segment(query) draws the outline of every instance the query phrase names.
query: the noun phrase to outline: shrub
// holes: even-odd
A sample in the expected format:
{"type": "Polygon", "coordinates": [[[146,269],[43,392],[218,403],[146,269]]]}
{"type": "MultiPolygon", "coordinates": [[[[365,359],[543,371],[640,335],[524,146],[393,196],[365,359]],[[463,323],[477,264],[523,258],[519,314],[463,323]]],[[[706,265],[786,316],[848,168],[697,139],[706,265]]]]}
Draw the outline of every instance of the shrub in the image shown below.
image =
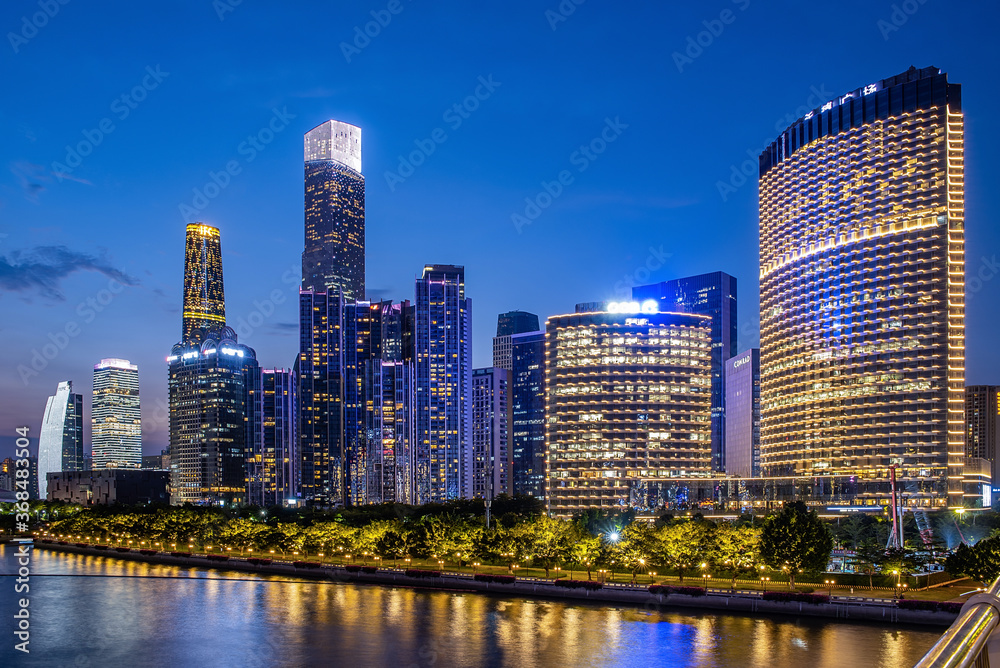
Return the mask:
{"type": "Polygon", "coordinates": [[[140,548],[139,553],[146,556],[149,556],[157,554],[157,550],[149,549],[141,549],[140,548]]]}
{"type": "Polygon", "coordinates": [[[180,557],[191,557],[193,553],[189,552],[182,552],[176,551],[174,552],[170,552],[171,556],[180,557]]]}
{"type": "Polygon", "coordinates": [[[69,544],[68,541],[57,541],[57,544],[62,545],[67,545],[69,544]]]}
{"type": "Polygon", "coordinates": [[[292,566],[296,568],[309,569],[313,569],[320,568],[322,564],[318,562],[302,561],[294,561],[292,566]]]}
{"type": "Polygon", "coordinates": [[[649,593],[666,595],[675,594],[691,596],[702,596],[706,594],[706,590],[700,587],[682,586],[652,585],[648,588],[649,593]]]}
{"type": "Polygon", "coordinates": [[[796,593],[790,592],[766,592],[761,595],[763,600],[783,602],[799,602],[817,605],[829,602],[829,596],[825,595],[796,593]]]}
{"type": "Polygon", "coordinates": [[[272,563],[272,559],[267,558],[263,558],[249,557],[246,561],[253,565],[269,565],[272,563]]]}
{"type": "Polygon", "coordinates": [[[116,547],[115,550],[120,553],[126,553],[131,551],[130,548],[124,547],[116,547]]]}
{"type": "Polygon", "coordinates": [[[566,579],[558,579],[554,581],[554,586],[575,589],[597,590],[603,588],[603,583],[592,581],[570,580],[566,579]]]}
{"type": "Polygon", "coordinates": [[[79,542],[74,544],[76,545],[74,546],[81,547],[88,547],[88,545],[87,543],[79,542]]]}
{"type": "Polygon", "coordinates": [[[105,550],[109,549],[109,546],[105,545],[96,545],[92,548],[99,550],[105,550]]]}
{"type": "Polygon", "coordinates": [[[938,610],[938,603],[934,601],[914,600],[897,600],[896,605],[899,609],[910,610],[915,610],[934,611],[938,610]]]}
{"type": "Polygon", "coordinates": [[[479,581],[503,584],[511,584],[516,581],[516,577],[512,575],[503,575],[483,574],[475,574],[474,579],[479,581]]]}
{"type": "Polygon", "coordinates": [[[208,560],[224,562],[229,560],[229,555],[220,555],[210,554],[206,556],[208,560]]]}
{"type": "Polygon", "coordinates": [[[406,569],[405,574],[406,576],[416,578],[436,578],[441,576],[441,571],[436,571],[417,569],[406,569]]]}

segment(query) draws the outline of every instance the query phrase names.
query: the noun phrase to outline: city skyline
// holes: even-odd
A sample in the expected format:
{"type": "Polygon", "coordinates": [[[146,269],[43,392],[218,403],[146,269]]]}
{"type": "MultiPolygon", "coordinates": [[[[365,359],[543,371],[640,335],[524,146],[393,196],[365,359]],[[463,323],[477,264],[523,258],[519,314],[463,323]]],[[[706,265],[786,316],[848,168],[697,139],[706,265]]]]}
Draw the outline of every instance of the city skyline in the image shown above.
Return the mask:
{"type": "MultiPolygon", "coordinates": [[[[477,299],[472,337],[473,367],[489,365],[491,331],[495,314],[519,308],[546,316],[566,311],[578,300],[612,298],[627,286],[716,271],[731,273],[741,282],[740,349],[755,343],[756,261],[747,250],[756,244],[753,177],[740,184],[739,166],[806,110],[866,82],[931,63],[952,73],[966,88],[968,160],[969,290],[969,383],[991,384],[997,353],[988,346],[989,300],[997,295],[990,249],[996,246],[985,187],[991,173],[982,158],[998,140],[982,121],[995,87],[976,47],[928,47],[922,35],[933,26],[934,14],[920,12],[884,39],[876,23],[889,15],[875,6],[833,22],[871,32],[874,38],[866,58],[849,57],[816,70],[783,61],[764,49],[771,71],[729,59],[769,17],[769,9],[749,7],[700,56],[677,67],[673,53],[685,53],[688,37],[703,31],[701,10],[681,10],[663,39],[660,66],[640,68],[662,91],[692,95],[707,125],[738,111],[733,128],[714,125],[710,155],[697,157],[685,176],[646,147],[684,145],[683,133],[651,126],[643,99],[627,92],[616,106],[561,86],[547,99],[548,109],[581,108],[557,134],[545,138],[516,123],[508,131],[531,142],[539,167],[486,188],[486,175],[469,169],[477,155],[507,156],[495,137],[498,123],[510,120],[524,96],[505,96],[512,87],[538,83],[520,64],[479,54],[424,96],[404,97],[410,114],[373,107],[385,95],[361,82],[370,69],[412,37],[426,18],[408,10],[354,61],[296,76],[289,84],[268,83],[272,100],[232,82],[234,89],[252,98],[235,134],[216,124],[232,101],[211,100],[206,113],[180,117],[185,136],[169,135],[175,148],[160,152],[179,176],[164,173],[153,186],[111,165],[127,155],[119,137],[140,132],[178,102],[171,88],[206,85],[180,66],[168,65],[163,43],[142,52],[148,62],[134,72],[110,65],[109,86],[80,97],[93,118],[81,112],[57,122],[51,112],[39,114],[37,123],[16,108],[11,113],[17,132],[8,159],[17,163],[2,196],[7,222],[0,250],[15,273],[34,257],[40,266],[78,270],[55,284],[64,301],[47,296],[36,286],[7,294],[7,309],[24,326],[4,331],[11,358],[2,388],[14,401],[0,416],[8,434],[20,423],[36,429],[53,384],[70,379],[86,395],[90,381],[86,360],[125,356],[149,371],[141,378],[144,409],[151,417],[142,437],[148,454],[166,446],[162,350],[174,341],[137,341],[135,321],[169,331],[180,303],[176,280],[179,263],[171,252],[178,225],[203,220],[227,233],[230,308],[236,328],[268,366],[291,366],[295,351],[294,320],[301,237],[301,137],[316,124],[335,117],[365,129],[365,172],[370,175],[367,218],[370,293],[401,300],[424,262],[453,262],[467,267],[469,291],[477,299]],[[576,179],[529,225],[517,229],[510,223],[566,166],[576,179]],[[618,116],[627,127],[579,174],[570,159],[575,147],[601,135],[618,116]],[[79,163],[66,159],[64,145],[80,141],[107,114],[117,127],[79,163]],[[418,150],[439,124],[448,135],[409,177],[397,157],[418,150]],[[442,214],[454,240],[434,251],[412,233],[442,214]],[[105,103],[135,85],[144,86],[143,101],[123,119],[105,103]],[[52,359],[32,360],[72,320],[81,329],[52,359]],[[153,198],[140,210],[114,183],[123,180],[153,198]],[[476,111],[447,115],[463,122],[454,130],[442,112],[471,95],[476,111]],[[682,196],[697,194],[678,208],[647,206],[652,197],[682,196]],[[49,168],[56,161],[71,169],[58,178],[32,170],[19,160],[49,168]],[[360,94],[350,98],[327,84],[333,70],[360,94]],[[261,135],[252,161],[238,149],[247,133],[261,135]],[[122,198],[128,220],[108,216],[107,197],[122,198]],[[454,212],[435,208],[447,183],[454,212]],[[550,274],[561,278],[543,292],[532,287],[550,274]],[[32,251],[53,242],[66,246],[66,253],[32,251]],[[703,96],[720,81],[726,81],[726,95],[703,96]],[[587,235],[608,239],[598,248],[587,248],[587,235]],[[236,160],[240,174],[224,172],[229,156],[236,160]],[[72,229],[64,212],[79,202],[72,229]],[[663,191],[665,174],[683,184],[663,191]],[[196,212],[190,222],[180,214],[180,203],[196,212]],[[510,259],[530,252],[513,273],[510,259]],[[386,173],[398,173],[403,182],[387,183],[386,173]]],[[[573,44],[607,17],[605,8],[581,10],[553,29],[541,12],[527,12],[532,47],[543,54],[551,39],[573,44]]],[[[55,20],[16,56],[23,63],[41,54],[40,41],[73,37],[55,20]]],[[[269,18],[266,11],[240,7],[220,25],[260,25],[269,18]]],[[[964,8],[938,20],[980,30],[964,8]]],[[[702,127],[695,118],[671,116],[675,127],[702,127]]],[[[398,91],[412,94],[414,87],[400,82],[398,91]]],[[[220,30],[203,21],[196,30],[220,30]]],[[[612,21],[616,35],[626,28],[612,21]]]]}

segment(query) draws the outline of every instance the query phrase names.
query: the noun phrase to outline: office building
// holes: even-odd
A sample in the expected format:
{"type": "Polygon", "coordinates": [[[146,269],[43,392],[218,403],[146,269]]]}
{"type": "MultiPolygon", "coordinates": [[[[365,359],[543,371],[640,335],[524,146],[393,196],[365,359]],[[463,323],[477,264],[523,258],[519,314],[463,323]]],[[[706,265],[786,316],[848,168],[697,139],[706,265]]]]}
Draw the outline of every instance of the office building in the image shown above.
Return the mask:
{"type": "Polygon", "coordinates": [[[330,120],[310,130],[304,137],[305,243],[302,257],[302,287],[308,291],[336,293],[341,290],[346,301],[365,299],[365,180],[362,175],[361,146],[361,129],[343,122],[330,120]]]}
{"type": "Polygon", "coordinates": [[[539,331],[539,321],[537,315],[522,311],[512,311],[507,313],[500,314],[498,318],[496,335],[493,340],[493,367],[511,371],[511,337],[516,334],[539,331]]]}
{"type": "Polygon", "coordinates": [[[711,424],[712,318],[700,315],[657,312],[658,302],[651,300],[641,305],[607,304],[607,311],[589,311],[550,317],[546,324],[546,469],[548,506],[552,516],[568,518],[588,508],[627,509],[650,514],[678,501],[687,502],[687,487],[672,485],[671,479],[711,476],[711,424]]]}
{"type": "Polygon", "coordinates": [[[47,500],[86,505],[111,505],[118,504],[129,505],[159,503],[169,503],[170,499],[168,492],[169,472],[161,470],[148,470],[132,468],[105,468],[100,470],[50,473],[47,476],[47,500]]]}
{"type": "Polygon", "coordinates": [[[464,267],[450,265],[427,265],[416,283],[414,327],[414,359],[416,374],[417,423],[414,459],[415,503],[441,502],[471,497],[471,406],[469,399],[471,388],[471,299],[466,298],[464,267]]]}
{"type": "Polygon", "coordinates": [[[632,298],[639,301],[657,300],[661,311],[691,313],[710,316],[712,320],[712,469],[717,472],[726,470],[724,437],[725,439],[724,365],[727,360],[736,354],[738,345],[737,296],[737,280],[724,272],[714,272],[645,286],[633,287],[632,298]]]}
{"type": "Polygon", "coordinates": [[[499,494],[512,494],[512,461],[509,446],[510,398],[509,371],[497,368],[473,369],[471,399],[472,407],[471,452],[472,462],[472,494],[473,498],[492,499],[499,494]]]}
{"type": "Polygon", "coordinates": [[[996,469],[996,456],[998,432],[998,415],[1000,408],[998,401],[998,386],[977,385],[965,387],[965,457],[970,458],[977,458],[986,460],[991,464],[993,484],[997,486],[1000,481],[996,469]]]}
{"type": "Polygon", "coordinates": [[[201,341],[206,330],[214,330],[225,325],[225,303],[222,270],[221,237],[217,228],[201,223],[188,224],[186,230],[182,331],[181,343],[187,344],[201,341]]]}
{"type": "Polygon", "coordinates": [[[365,427],[367,452],[366,463],[365,502],[370,504],[383,503],[414,503],[414,472],[413,463],[416,429],[414,368],[412,360],[387,360],[373,357],[365,362],[365,376],[363,387],[366,397],[365,427]]]}
{"type": "Polygon", "coordinates": [[[512,459],[512,490],[515,495],[529,495],[541,500],[545,497],[545,331],[535,331],[511,335],[511,371],[510,376],[511,412],[510,435],[509,439],[512,459]]]}
{"type": "Polygon", "coordinates": [[[928,67],[880,80],[848,92],[810,112],[787,128],[760,156],[759,180],[761,361],[761,463],[764,476],[844,477],[856,504],[882,505],[890,498],[889,467],[893,465],[904,504],[924,506],[956,505],[961,503],[964,453],[964,157],[961,88],[937,68],[928,67]]]}
{"type": "Polygon", "coordinates": [[[725,402],[726,412],[725,425],[726,471],[728,475],[744,478],[760,477],[760,350],[755,348],[739,353],[725,363],[725,402]]]}
{"type": "Polygon", "coordinates": [[[38,465],[39,493],[41,498],[46,498],[46,474],[63,471],[78,471],[82,469],[84,459],[83,448],[83,396],[72,391],[72,380],[58,383],[56,393],[47,399],[39,436],[38,453],[38,465]]]}
{"type": "Polygon", "coordinates": [[[91,416],[92,468],[100,469],[110,467],[142,467],[141,422],[138,372],[137,366],[123,359],[104,359],[94,367],[93,390],[91,416]]]}
{"type": "Polygon", "coordinates": [[[258,381],[253,383],[249,401],[254,404],[252,414],[256,417],[252,426],[254,433],[248,446],[247,461],[247,502],[264,507],[284,505],[288,500],[296,498],[298,487],[297,479],[298,461],[297,453],[298,443],[297,435],[296,400],[298,383],[291,369],[258,369],[258,381]]]}

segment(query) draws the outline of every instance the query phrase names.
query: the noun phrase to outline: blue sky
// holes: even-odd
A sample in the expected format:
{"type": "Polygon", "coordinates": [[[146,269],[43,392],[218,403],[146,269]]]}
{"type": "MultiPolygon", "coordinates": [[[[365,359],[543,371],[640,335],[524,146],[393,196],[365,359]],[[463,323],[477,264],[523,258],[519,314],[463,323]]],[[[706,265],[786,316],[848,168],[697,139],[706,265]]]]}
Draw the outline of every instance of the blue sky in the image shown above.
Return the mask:
{"type": "Polygon", "coordinates": [[[166,446],[166,355],[179,336],[184,227],[183,204],[222,231],[228,314],[265,366],[291,366],[297,346],[296,284],[303,241],[302,134],[330,117],[362,126],[367,193],[367,283],[371,296],[412,300],[413,281],[425,263],[463,263],[474,307],[474,364],[487,366],[497,313],[518,308],[545,315],[571,311],[575,303],[623,296],[628,285],[723,269],[739,278],[741,347],[757,343],[757,185],[732,176],[793,120],[826,99],[916,66],[936,65],[962,85],[966,120],[968,268],[968,382],[998,383],[997,311],[1000,232],[996,198],[988,195],[996,181],[1000,134],[991,119],[1000,89],[994,44],[998,10],[984,3],[846,2],[837,5],[749,0],[684,3],[539,2],[533,3],[310,2],[280,3],[227,0],[172,3],[161,12],[144,3],[10,0],[0,7],[0,55],[5,93],[0,104],[0,351],[0,445],[19,423],[38,431],[46,398],[63,379],[89,395],[93,365],[106,356],[128,358],[140,366],[146,453],[166,446]]]}

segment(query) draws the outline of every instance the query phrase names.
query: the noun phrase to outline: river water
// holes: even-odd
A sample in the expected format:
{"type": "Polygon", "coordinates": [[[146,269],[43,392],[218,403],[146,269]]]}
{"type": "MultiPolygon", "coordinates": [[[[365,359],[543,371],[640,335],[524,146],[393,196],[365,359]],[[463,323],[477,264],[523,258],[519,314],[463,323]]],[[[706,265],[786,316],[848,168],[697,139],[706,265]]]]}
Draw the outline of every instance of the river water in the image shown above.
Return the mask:
{"type": "Polygon", "coordinates": [[[196,570],[40,550],[32,552],[28,593],[15,593],[17,565],[12,544],[0,546],[3,630],[0,665],[104,667],[297,666],[399,667],[500,666],[639,666],[698,667],[751,666],[764,668],[909,667],[939,638],[942,629],[898,628],[789,617],[755,617],[668,610],[648,610],[483,596],[475,594],[296,580],[210,570],[196,570]],[[15,650],[14,619],[20,597],[30,600],[30,655],[15,650]]]}

